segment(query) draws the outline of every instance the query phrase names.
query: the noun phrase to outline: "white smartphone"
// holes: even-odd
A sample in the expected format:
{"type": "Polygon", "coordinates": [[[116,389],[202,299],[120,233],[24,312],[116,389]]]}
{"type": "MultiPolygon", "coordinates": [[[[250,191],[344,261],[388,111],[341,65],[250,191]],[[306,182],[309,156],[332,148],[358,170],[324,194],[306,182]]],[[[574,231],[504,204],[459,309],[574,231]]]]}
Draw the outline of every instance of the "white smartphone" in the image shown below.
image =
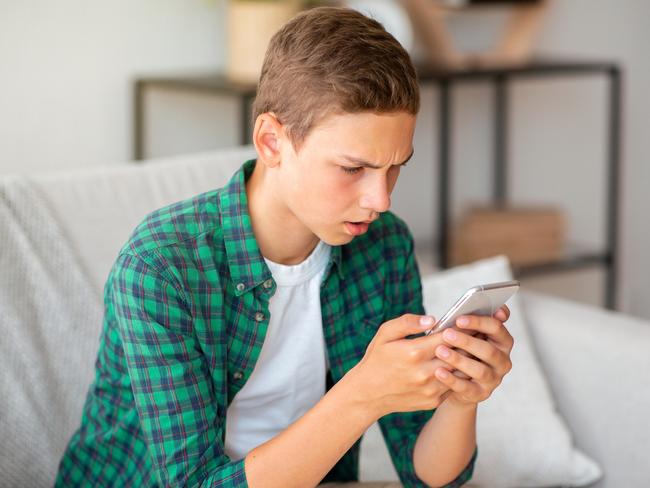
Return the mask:
{"type": "Polygon", "coordinates": [[[471,288],[434,324],[432,328],[426,331],[425,335],[440,332],[448,328],[456,325],[456,319],[463,315],[470,315],[493,316],[506,301],[514,295],[519,288],[520,284],[519,281],[514,280],[512,281],[501,282],[479,285],[471,288]]]}

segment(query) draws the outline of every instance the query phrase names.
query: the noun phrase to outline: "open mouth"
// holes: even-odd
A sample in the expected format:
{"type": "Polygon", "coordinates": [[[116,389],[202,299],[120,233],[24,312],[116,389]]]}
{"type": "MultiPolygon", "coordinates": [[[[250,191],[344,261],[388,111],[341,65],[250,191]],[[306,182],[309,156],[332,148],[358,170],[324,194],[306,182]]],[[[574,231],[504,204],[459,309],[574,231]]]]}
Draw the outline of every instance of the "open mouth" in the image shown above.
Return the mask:
{"type": "Polygon", "coordinates": [[[363,221],[361,222],[345,222],[345,226],[350,234],[356,236],[363,234],[367,231],[370,224],[371,223],[363,221]]]}

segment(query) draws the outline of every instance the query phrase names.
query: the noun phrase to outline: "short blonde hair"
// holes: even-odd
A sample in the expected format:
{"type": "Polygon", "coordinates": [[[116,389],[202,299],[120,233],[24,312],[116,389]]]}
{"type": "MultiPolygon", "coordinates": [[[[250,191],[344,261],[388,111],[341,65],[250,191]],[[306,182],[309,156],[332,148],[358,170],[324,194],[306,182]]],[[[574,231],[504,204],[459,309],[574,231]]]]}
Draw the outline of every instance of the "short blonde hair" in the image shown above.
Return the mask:
{"type": "Polygon", "coordinates": [[[419,110],[420,98],[416,72],[408,54],[395,38],[385,30],[380,23],[352,9],[335,7],[319,7],[304,11],[285,24],[271,39],[265,57],[253,107],[253,122],[261,114],[271,111],[286,128],[294,146],[297,151],[311,130],[325,117],[334,113],[357,113],[366,111],[377,113],[405,112],[416,115],[419,110]]]}

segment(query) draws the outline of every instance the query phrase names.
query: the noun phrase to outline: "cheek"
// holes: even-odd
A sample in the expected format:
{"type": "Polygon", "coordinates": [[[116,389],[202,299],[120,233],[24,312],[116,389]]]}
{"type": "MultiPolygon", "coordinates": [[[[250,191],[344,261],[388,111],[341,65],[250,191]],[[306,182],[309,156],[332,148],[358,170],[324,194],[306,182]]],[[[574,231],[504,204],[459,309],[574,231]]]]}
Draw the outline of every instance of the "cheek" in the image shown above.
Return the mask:
{"type": "Polygon", "coordinates": [[[305,201],[311,202],[308,205],[315,214],[319,214],[326,220],[343,220],[350,217],[351,208],[354,213],[356,198],[356,189],[358,185],[357,178],[343,174],[338,176],[334,170],[333,172],[325,172],[314,178],[310,191],[304,194],[305,201]]]}

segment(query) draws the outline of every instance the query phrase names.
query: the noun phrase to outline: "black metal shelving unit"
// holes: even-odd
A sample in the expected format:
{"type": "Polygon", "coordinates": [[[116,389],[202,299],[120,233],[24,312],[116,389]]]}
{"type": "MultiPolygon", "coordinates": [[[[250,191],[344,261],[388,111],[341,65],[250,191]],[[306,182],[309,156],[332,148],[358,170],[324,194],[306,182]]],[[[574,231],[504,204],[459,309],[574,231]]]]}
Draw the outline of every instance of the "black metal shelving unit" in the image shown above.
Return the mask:
{"type": "Polygon", "coordinates": [[[619,201],[621,164],[620,157],[622,93],[622,73],[617,63],[597,61],[535,60],[527,64],[515,67],[493,68],[478,68],[450,71],[441,71],[423,67],[418,70],[421,83],[435,83],[439,89],[438,129],[439,133],[438,164],[438,212],[436,224],[438,231],[438,239],[434,245],[439,267],[443,269],[449,267],[450,212],[452,197],[451,153],[452,89],[455,84],[466,82],[489,82],[493,87],[494,100],[493,147],[493,204],[504,205],[508,202],[508,174],[509,164],[507,152],[509,125],[509,84],[514,80],[529,78],[549,78],[597,75],[606,77],[608,81],[607,101],[608,105],[607,178],[606,199],[607,203],[605,249],[601,251],[593,251],[582,249],[567,249],[563,259],[538,265],[515,268],[514,272],[517,277],[527,277],[546,273],[579,269],[596,265],[604,265],[606,269],[606,284],[604,292],[604,305],[610,309],[616,309],[618,272],[619,201]]]}
{"type": "MultiPolygon", "coordinates": [[[[601,251],[578,249],[568,249],[564,258],[558,261],[513,269],[517,278],[582,268],[604,264],[607,272],[604,300],[606,308],[615,309],[618,274],[618,241],[619,209],[622,73],[617,63],[606,61],[535,60],[523,66],[498,68],[478,68],[450,71],[442,71],[424,67],[417,67],[421,84],[435,84],[439,87],[438,210],[435,224],[439,233],[433,251],[438,258],[439,268],[449,267],[449,236],[451,200],[451,153],[452,89],[455,84],[469,82],[488,82],[494,86],[494,147],[493,162],[494,168],[493,199],[495,204],[502,205],[508,202],[508,176],[509,162],[507,158],[509,123],[509,84],[514,80],[526,78],[586,76],[594,75],[607,77],[608,83],[608,127],[607,182],[606,249],[601,251]]],[[[133,105],[133,159],[138,160],[145,158],[145,95],[147,89],[154,88],[213,96],[235,96],[239,98],[241,110],[240,143],[250,143],[251,127],[250,103],[255,98],[256,84],[235,82],[219,73],[189,76],[152,77],[135,79],[133,105]]]]}
{"type": "Polygon", "coordinates": [[[133,102],[133,121],[132,156],[135,161],[141,160],[146,157],[146,92],[150,89],[158,89],[175,92],[201,94],[208,96],[233,96],[239,99],[241,113],[240,144],[249,144],[252,130],[250,108],[256,93],[256,84],[235,81],[228,79],[225,75],[218,73],[205,74],[147,77],[139,78],[134,81],[133,102]]]}

